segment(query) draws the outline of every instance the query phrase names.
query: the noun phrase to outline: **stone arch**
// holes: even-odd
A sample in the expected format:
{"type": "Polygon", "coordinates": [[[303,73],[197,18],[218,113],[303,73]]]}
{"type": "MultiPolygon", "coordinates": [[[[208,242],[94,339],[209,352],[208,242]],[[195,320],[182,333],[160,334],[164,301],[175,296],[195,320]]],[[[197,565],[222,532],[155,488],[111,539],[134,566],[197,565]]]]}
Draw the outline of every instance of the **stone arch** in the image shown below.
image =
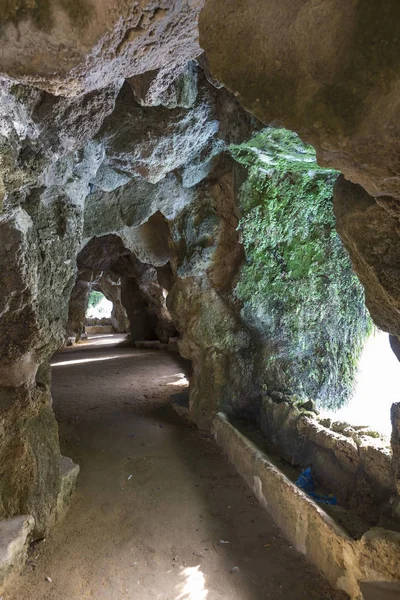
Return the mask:
{"type": "Polygon", "coordinates": [[[78,255],[77,259],[78,277],[75,287],[78,292],[82,287],[85,291],[81,296],[81,308],[84,301],[86,310],[88,292],[91,288],[101,290],[112,302],[117,293],[120,297],[120,302],[125,311],[130,324],[129,329],[132,342],[145,339],[158,339],[165,343],[175,334],[176,330],[169,312],[166,306],[166,291],[162,286],[158,277],[157,268],[142,262],[125,246],[121,237],[115,234],[111,234],[103,236],[94,237],[87,242],[78,255]]]}

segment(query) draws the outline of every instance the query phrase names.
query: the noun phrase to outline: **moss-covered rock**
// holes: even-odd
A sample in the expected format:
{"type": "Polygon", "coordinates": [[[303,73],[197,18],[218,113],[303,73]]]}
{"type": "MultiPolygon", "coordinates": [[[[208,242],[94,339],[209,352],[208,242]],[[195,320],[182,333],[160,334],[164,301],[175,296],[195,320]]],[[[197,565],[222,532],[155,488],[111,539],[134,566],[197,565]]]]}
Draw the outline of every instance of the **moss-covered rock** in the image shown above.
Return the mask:
{"type": "Polygon", "coordinates": [[[258,330],[264,355],[263,360],[264,379],[268,387],[315,398],[321,406],[339,406],[345,403],[351,393],[359,356],[365,340],[372,327],[365,307],[363,290],[352,270],[349,259],[336,232],[332,201],[333,187],[337,174],[317,167],[314,150],[304,145],[294,133],[284,130],[268,129],[249,142],[232,148],[233,156],[247,167],[249,176],[242,188],[241,197],[243,216],[240,225],[246,258],[236,289],[237,296],[244,304],[242,314],[247,323],[258,330]]]}

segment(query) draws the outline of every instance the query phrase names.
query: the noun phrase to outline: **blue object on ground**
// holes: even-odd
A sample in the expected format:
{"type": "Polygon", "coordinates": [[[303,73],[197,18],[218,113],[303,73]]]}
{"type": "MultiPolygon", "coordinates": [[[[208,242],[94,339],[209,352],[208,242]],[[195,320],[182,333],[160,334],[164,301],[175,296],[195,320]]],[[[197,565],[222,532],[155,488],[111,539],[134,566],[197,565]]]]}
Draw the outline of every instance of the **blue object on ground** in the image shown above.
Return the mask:
{"type": "Polygon", "coordinates": [[[311,468],[307,468],[307,469],[303,471],[296,481],[296,485],[316,501],[325,504],[336,505],[337,501],[335,496],[326,496],[320,495],[315,493],[315,488],[311,471],[311,468]]]}

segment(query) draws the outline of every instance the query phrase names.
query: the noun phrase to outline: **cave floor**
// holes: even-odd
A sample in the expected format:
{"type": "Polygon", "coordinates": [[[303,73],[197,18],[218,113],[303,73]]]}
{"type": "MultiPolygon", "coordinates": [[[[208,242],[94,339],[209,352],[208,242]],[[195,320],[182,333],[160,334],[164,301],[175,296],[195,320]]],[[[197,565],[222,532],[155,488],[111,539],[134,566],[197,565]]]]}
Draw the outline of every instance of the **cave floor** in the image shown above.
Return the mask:
{"type": "Polygon", "coordinates": [[[34,547],[24,572],[4,596],[4,600],[117,600],[122,599],[149,600],[324,600],[344,598],[342,594],[332,590],[324,579],[289,545],[271,519],[258,504],[212,438],[181,420],[168,405],[171,395],[182,392],[186,383],[183,363],[177,356],[161,351],[138,350],[117,345],[118,339],[110,337],[97,339],[61,352],[53,358],[53,387],[54,407],[59,423],[62,452],[81,465],[77,490],[66,518],[54,529],[49,537],[34,547]]]}

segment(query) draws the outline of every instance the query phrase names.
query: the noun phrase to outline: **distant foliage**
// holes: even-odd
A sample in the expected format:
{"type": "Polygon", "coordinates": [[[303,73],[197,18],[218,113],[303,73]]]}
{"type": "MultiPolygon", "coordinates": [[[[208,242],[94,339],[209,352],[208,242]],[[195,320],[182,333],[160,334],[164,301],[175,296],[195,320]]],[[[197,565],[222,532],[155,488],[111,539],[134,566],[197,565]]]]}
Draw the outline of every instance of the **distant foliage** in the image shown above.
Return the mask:
{"type": "Polygon", "coordinates": [[[97,291],[91,291],[88,302],[88,308],[93,308],[97,306],[101,301],[104,297],[104,296],[101,292],[97,291]]]}
{"type": "Polygon", "coordinates": [[[315,398],[321,406],[334,408],[343,405],[351,394],[360,353],[372,326],[365,304],[363,288],[352,271],[350,261],[336,232],[332,203],[332,188],[338,172],[318,168],[313,148],[303,144],[296,134],[287,130],[267,129],[246,144],[231,147],[232,155],[248,169],[248,178],[243,187],[241,196],[243,215],[240,225],[247,262],[242,271],[236,290],[237,295],[244,303],[243,314],[260,333],[264,346],[265,383],[272,389],[302,394],[315,398]]]}

